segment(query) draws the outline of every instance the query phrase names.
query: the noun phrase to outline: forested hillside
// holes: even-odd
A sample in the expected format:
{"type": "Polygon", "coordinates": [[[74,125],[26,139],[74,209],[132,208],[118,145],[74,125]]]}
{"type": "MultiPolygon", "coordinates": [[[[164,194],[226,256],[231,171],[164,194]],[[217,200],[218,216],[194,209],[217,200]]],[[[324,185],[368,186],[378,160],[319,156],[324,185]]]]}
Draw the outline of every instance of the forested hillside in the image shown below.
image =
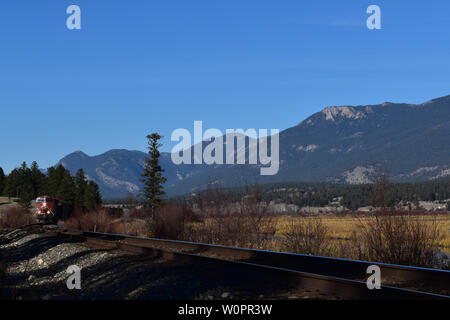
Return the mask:
{"type": "Polygon", "coordinates": [[[98,185],[93,181],[88,181],[82,169],[78,170],[75,176],[71,176],[70,172],[60,165],[55,168],[51,167],[47,169],[47,174],[42,173],[36,162],[33,162],[29,168],[24,161],[21,167],[14,169],[7,177],[0,167],[0,195],[6,196],[12,198],[20,198],[19,202],[25,207],[29,206],[31,201],[39,196],[46,195],[56,197],[64,203],[82,207],[92,208],[101,204],[102,201],[98,185]]]}

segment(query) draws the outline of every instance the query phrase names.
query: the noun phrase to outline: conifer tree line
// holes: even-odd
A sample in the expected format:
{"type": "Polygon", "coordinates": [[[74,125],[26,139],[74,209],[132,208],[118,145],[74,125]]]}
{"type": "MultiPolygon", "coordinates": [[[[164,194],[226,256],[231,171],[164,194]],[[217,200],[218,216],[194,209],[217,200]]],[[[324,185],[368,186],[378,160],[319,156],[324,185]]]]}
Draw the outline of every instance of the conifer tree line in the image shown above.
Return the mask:
{"type": "MultiPolygon", "coordinates": [[[[308,206],[326,206],[337,197],[342,197],[341,204],[351,210],[356,210],[360,207],[373,205],[372,201],[373,195],[376,191],[376,184],[365,184],[353,185],[326,183],[311,183],[292,182],[288,183],[278,183],[263,185],[264,199],[267,201],[275,201],[281,203],[295,204],[301,207],[308,206]],[[284,188],[287,190],[277,191],[280,188],[284,188]]],[[[388,207],[392,207],[402,201],[407,201],[413,204],[416,208],[420,201],[443,201],[447,202],[448,211],[450,209],[450,178],[442,178],[437,180],[402,183],[394,183],[390,182],[386,187],[386,196],[385,203],[388,207]]]]}
{"type": "Polygon", "coordinates": [[[63,203],[86,208],[91,209],[101,205],[102,201],[98,185],[93,181],[88,181],[82,169],[79,169],[75,176],[71,176],[70,172],[61,165],[47,169],[47,175],[41,172],[36,162],[33,162],[29,168],[24,161],[21,167],[14,169],[7,177],[0,166],[0,195],[6,196],[11,198],[16,197],[20,198],[20,203],[26,206],[26,204],[40,196],[46,195],[58,198],[63,203]]]}
{"type": "MultiPolygon", "coordinates": [[[[321,207],[330,205],[331,202],[336,203],[334,200],[350,210],[356,210],[361,207],[370,206],[374,204],[380,206],[379,199],[373,199],[378,193],[376,184],[364,184],[354,185],[319,182],[278,182],[259,185],[256,186],[262,193],[261,197],[263,201],[268,202],[294,204],[300,207],[316,206],[321,207]]],[[[385,195],[385,205],[388,207],[393,207],[403,201],[411,204],[411,208],[419,207],[419,201],[437,201],[447,203],[447,210],[450,210],[450,178],[435,179],[437,180],[405,183],[387,183],[385,195]]],[[[191,205],[203,199],[214,199],[214,197],[226,198],[230,202],[237,202],[241,200],[243,195],[248,195],[248,185],[246,188],[238,187],[227,188],[213,187],[208,184],[208,189],[197,192],[193,195],[176,196],[170,200],[176,203],[186,203],[191,205]]]]}

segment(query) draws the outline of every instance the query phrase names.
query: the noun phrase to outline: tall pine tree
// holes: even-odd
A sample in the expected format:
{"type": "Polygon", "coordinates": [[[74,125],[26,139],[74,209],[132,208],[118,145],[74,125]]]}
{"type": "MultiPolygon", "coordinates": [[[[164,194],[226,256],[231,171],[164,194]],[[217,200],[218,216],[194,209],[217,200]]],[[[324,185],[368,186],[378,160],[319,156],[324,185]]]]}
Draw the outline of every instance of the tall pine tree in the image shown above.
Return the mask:
{"type": "Polygon", "coordinates": [[[75,203],[76,205],[81,207],[86,205],[85,200],[85,195],[88,183],[87,183],[83,169],[79,169],[76,174],[74,178],[75,188],[75,203]]]}
{"type": "Polygon", "coordinates": [[[54,168],[52,167],[48,168],[48,174],[46,191],[45,193],[50,196],[57,196],[60,188],[61,182],[66,171],[66,169],[61,165],[57,166],[59,167],[54,168]]]}
{"type": "Polygon", "coordinates": [[[0,166],[0,196],[4,194],[5,189],[6,185],[6,177],[2,168],[0,166]]]}
{"type": "Polygon", "coordinates": [[[62,173],[62,177],[61,179],[56,197],[64,203],[69,204],[74,204],[75,200],[75,185],[72,177],[70,174],[70,172],[64,169],[62,173]]]}
{"type": "Polygon", "coordinates": [[[36,161],[33,161],[30,170],[31,178],[33,186],[33,197],[35,198],[39,196],[44,195],[43,194],[45,190],[46,180],[46,176],[40,171],[36,161]]]}
{"type": "Polygon", "coordinates": [[[145,206],[151,208],[152,212],[152,218],[154,218],[155,209],[162,204],[162,197],[165,193],[163,190],[163,183],[166,182],[166,178],[162,176],[163,170],[159,163],[160,153],[158,149],[163,145],[157,141],[163,137],[156,133],[151,133],[153,134],[147,136],[148,141],[149,157],[150,158],[146,158],[146,161],[141,181],[144,183],[143,195],[145,199],[145,206]]]}
{"type": "Polygon", "coordinates": [[[19,193],[20,183],[20,177],[19,169],[15,168],[17,169],[13,169],[9,175],[5,184],[5,189],[4,193],[10,198],[15,197],[17,197],[19,193]]]}
{"type": "Polygon", "coordinates": [[[17,185],[15,186],[16,192],[16,197],[19,196],[19,204],[27,211],[31,206],[31,202],[35,197],[34,193],[33,182],[31,174],[31,170],[27,166],[26,162],[23,162],[20,168],[18,168],[15,174],[17,174],[17,181],[16,179],[17,185]]]}
{"type": "Polygon", "coordinates": [[[18,202],[22,207],[23,209],[27,210],[31,208],[32,207],[31,202],[34,198],[35,199],[33,187],[32,183],[29,181],[27,181],[22,185],[21,190],[19,196],[19,202],[18,202]]]}
{"type": "Polygon", "coordinates": [[[88,181],[85,191],[84,196],[84,205],[89,209],[94,209],[101,205],[102,203],[102,199],[100,194],[98,185],[93,181],[88,181]]]}

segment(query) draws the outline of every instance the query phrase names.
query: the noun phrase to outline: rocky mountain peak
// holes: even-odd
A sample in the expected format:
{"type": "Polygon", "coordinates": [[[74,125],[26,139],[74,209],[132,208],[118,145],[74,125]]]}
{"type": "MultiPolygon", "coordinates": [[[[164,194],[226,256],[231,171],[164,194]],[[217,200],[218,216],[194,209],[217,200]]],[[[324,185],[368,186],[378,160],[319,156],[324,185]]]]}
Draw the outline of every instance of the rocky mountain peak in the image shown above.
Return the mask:
{"type": "Polygon", "coordinates": [[[450,95],[449,95],[438,98],[432,99],[423,103],[422,105],[424,105],[436,103],[440,103],[449,104],[450,102],[450,95]]]}
{"type": "Polygon", "coordinates": [[[68,155],[62,159],[60,160],[62,161],[70,159],[86,159],[90,157],[82,151],[80,150],[78,150],[68,155]]]}
{"type": "MultiPolygon", "coordinates": [[[[164,188],[168,195],[188,193],[197,190],[205,189],[210,181],[216,181],[223,187],[241,185],[255,180],[259,183],[297,181],[329,181],[347,183],[367,183],[373,181],[374,169],[377,164],[389,165],[392,181],[413,181],[431,179],[450,175],[450,150],[448,146],[450,142],[450,95],[420,104],[395,103],[387,102],[382,104],[362,106],[330,106],[310,116],[298,125],[280,132],[279,138],[280,148],[280,170],[276,176],[260,176],[258,168],[248,165],[175,165],[171,160],[170,153],[161,153],[161,162],[167,182],[164,188]]],[[[142,186],[140,180],[147,155],[145,152],[114,149],[99,155],[89,156],[80,151],[75,152],[63,158],[60,162],[73,173],[81,167],[89,177],[98,183],[104,197],[124,197],[128,192],[137,193],[142,186]]]]}
{"type": "Polygon", "coordinates": [[[367,116],[363,109],[357,107],[347,106],[331,106],[333,107],[328,107],[321,111],[321,113],[325,115],[325,120],[335,121],[337,118],[355,119],[355,120],[364,118],[367,116]]]}

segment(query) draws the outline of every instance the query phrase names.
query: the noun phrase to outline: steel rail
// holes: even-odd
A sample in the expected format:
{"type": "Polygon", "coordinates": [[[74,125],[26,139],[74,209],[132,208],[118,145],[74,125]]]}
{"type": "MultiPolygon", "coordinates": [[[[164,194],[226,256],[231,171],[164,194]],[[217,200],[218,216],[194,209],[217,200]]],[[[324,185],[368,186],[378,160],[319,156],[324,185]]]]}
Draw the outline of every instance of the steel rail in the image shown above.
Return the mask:
{"type": "Polygon", "coordinates": [[[296,270],[355,279],[363,279],[367,278],[367,267],[371,265],[376,265],[380,267],[383,279],[395,280],[401,282],[412,282],[425,283],[431,286],[438,286],[450,289],[450,271],[437,269],[390,264],[375,262],[300,254],[234,247],[228,246],[173,240],[150,238],[106,233],[90,232],[83,232],[83,234],[92,238],[99,238],[116,241],[167,248],[172,250],[206,255],[230,257],[247,262],[291,269],[296,270]]]}
{"type": "Polygon", "coordinates": [[[419,268],[363,261],[313,256],[240,248],[218,245],[172,240],[159,239],[103,233],[76,231],[66,231],[61,233],[73,237],[77,237],[81,240],[97,241],[108,244],[118,249],[136,252],[152,256],[169,256],[195,263],[223,266],[229,270],[233,268],[240,272],[248,272],[260,274],[265,280],[269,279],[294,285],[298,288],[310,290],[318,290],[348,299],[450,299],[450,296],[422,291],[382,285],[380,290],[369,290],[365,282],[355,279],[355,274],[367,279],[366,268],[370,265],[379,265],[383,274],[399,277],[404,281],[405,275],[409,280],[440,279],[441,284],[447,284],[450,272],[426,268],[419,268]],[[222,258],[231,256],[233,259],[222,258]],[[316,271],[314,267],[320,267],[316,271]]]}

